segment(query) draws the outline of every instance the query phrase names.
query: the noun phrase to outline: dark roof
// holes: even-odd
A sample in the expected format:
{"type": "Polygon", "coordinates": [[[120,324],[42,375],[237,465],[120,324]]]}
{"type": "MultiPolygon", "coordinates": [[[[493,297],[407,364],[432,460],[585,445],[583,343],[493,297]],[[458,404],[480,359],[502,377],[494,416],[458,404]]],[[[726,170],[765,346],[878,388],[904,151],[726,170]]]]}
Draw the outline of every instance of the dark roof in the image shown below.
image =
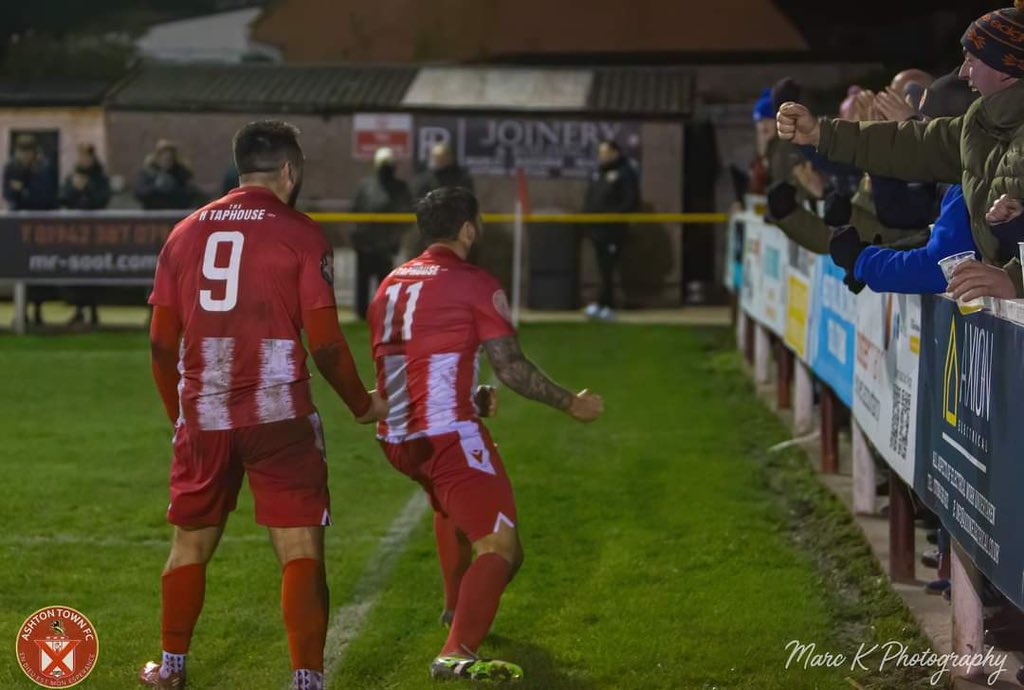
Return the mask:
{"type": "Polygon", "coordinates": [[[99,105],[111,83],[105,81],[55,80],[32,80],[28,81],[12,80],[0,80],[0,106],[30,107],[35,106],[82,106],[99,105]]]}
{"type": "Polygon", "coordinates": [[[588,100],[588,109],[594,112],[626,115],[669,116],[686,116],[692,112],[694,95],[694,77],[691,71],[677,68],[641,67],[624,67],[620,68],[598,68],[594,70],[594,78],[588,100]]]}
{"type": "Polygon", "coordinates": [[[227,65],[221,64],[187,64],[148,63],[142,65],[113,90],[106,101],[109,108],[127,110],[155,110],[245,112],[296,112],[315,113],[342,112],[359,109],[393,108],[398,106],[417,72],[417,67],[254,64],[227,65]]]}

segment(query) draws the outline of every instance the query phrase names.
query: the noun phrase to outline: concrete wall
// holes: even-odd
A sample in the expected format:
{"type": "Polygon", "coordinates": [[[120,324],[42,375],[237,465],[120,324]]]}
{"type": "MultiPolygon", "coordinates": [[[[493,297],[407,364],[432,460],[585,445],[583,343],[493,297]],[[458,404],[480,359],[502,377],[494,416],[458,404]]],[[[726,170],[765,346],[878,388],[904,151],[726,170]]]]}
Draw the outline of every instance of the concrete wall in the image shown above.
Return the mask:
{"type": "Polygon", "coordinates": [[[76,157],[76,147],[81,143],[93,143],[102,161],[107,159],[106,131],[102,109],[96,107],[54,108],[0,108],[0,147],[3,159],[7,158],[11,131],[34,130],[56,130],[60,131],[59,170],[62,177],[68,173],[74,165],[76,157]]]}
{"type": "MultiPolygon", "coordinates": [[[[174,140],[193,165],[197,183],[212,197],[219,193],[221,179],[231,157],[230,143],[233,133],[246,122],[264,117],[258,114],[157,113],[109,111],[106,118],[111,140],[110,169],[133,181],[144,157],[161,137],[174,140]]],[[[308,159],[301,203],[304,209],[345,210],[358,179],[372,171],[370,163],[353,160],[351,153],[352,119],[347,115],[328,117],[297,115],[286,118],[302,130],[302,143],[308,159]]],[[[678,304],[681,243],[679,227],[642,226],[634,229],[624,259],[626,271],[622,297],[627,302],[642,306],[668,306],[678,304]]],[[[642,129],[643,171],[643,199],[650,210],[669,212],[681,210],[683,143],[681,123],[646,123],[642,129]]],[[[581,210],[586,181],[530,178],[529,189],[533,210],[572,212],[581,210]]],[[[478,259],[508,286],[511,280],[511,226],[490,227],[478,259]]],[[[486,212],[512,212],[515,206],[516,180],[504,177],[478,177],[475,182],[482,207],[486,212]]],[[[596,296],[596,273],[591,248],[580,239],[584,300],[596,296]]],[[[328,228],[337,244],[344,246],[347,242],[348,227],[328,228]]],[[[401,162],[398,173],[408,180],[412,175],[410,162],[401,162]]],[[[415,236],[409,236],[407,254],[415,250],[415,236]]]]}

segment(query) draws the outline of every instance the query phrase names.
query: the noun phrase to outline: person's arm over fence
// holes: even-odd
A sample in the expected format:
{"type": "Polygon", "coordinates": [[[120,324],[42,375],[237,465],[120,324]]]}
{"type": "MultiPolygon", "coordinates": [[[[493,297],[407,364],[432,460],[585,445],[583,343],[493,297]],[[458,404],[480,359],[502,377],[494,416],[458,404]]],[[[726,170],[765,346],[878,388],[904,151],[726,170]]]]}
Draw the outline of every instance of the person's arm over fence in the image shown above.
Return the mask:
{"type": "Polygon", "coordinates": [[[877,217],[885,225],[891,228],[908,230],[917,229],[927,225],[936,217],[936,207],[937,191],[933,184],[909,182],[885,176],[871,176],[871,191],[877,217]]]}
{"type": "Polygon", "coordinates": [[[914,181],[957,183],[961,181],[963,169],[960,153],[960,137],[963,117],[951,118],[937,118],[927,123],[913,121],[901,122],[868,122],[860,123],[824,118],[820,121],[820,136],[817,150],[831,160],[851,164],[873,175],[880,175],[914,181]]]}
{"type": "Polygon", "coordinates": [[[965,251],[976,251],[971,231],[969,216],[960,185],[954,185],[943,199],[942,210],[933,227],[932,233],[926,246],[908,251],[901,251],[871,246],[865,248],[856,261],[855,276],[876,292],[917,293],[940,293],[946,290],[948,284],[938,263],[941,258],[965,251]]]}

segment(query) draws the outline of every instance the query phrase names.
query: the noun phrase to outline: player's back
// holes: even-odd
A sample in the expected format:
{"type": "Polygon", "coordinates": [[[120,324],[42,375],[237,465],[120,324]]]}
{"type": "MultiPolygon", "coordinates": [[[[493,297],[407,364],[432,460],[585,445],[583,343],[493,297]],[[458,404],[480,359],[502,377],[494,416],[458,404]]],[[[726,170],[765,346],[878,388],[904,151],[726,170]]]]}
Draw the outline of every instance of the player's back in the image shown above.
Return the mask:
{"type": "Polygon", "coordinates": [[[268,189],[247,185],[191,214],[175,228],[161,254],[151,303],[175,308],[183,325],[181,406],[185,421],[206,429],[227,429],[290,419],[313,412],[301,335],[301,311],[334,305],[331,249],[320,227],[281,201],[268,189]]]}
{"type": "Polygon", "coordinates": [[[390,404],[389,416],[378,428],[379,437],[391,439],[445,433],[459,423],[475,419],[477,415],[473,399],[478,373],[478,351],[483,340],[512,334],[505,295],[495,278],[482,269],[466,262],[449,249],[435,244],[421,255],[393,271],[379,288],[368,313],[378,386],[390,404]]]}

